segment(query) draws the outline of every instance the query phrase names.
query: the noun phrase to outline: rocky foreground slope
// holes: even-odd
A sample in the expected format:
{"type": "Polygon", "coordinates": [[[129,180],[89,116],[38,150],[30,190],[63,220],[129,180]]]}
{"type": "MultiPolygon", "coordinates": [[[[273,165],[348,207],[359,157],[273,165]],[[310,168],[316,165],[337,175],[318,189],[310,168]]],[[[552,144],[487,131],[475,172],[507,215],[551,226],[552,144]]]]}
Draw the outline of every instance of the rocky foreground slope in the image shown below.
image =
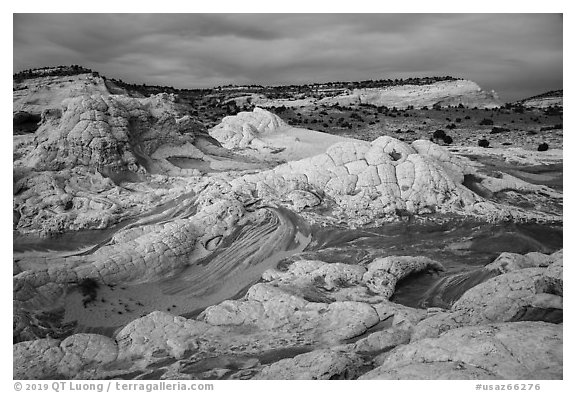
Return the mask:
{"type": "Polygon", "coordinates": [[[306,258],[302,252],[313,243],[310,225],[344,223],[349,227],[369,228],[403,220],[424,222],[463,216],[479,222],[500,221],[562,223],[562,192],[496,171],[484,171],[475,163],[425,139],[408,144],[387,136],[368,142],[324,135],[286,126],[278,117],[262,109],[237,114],[208,131],[184,113],[168,94],[139,98],[92,91],[88,94],[53,101],[41,111],[41,123],[35,133],[14,137],[14,228],[16,236],[74,235],[79,230],[106,229],[74,248],[21,250],[14,254],[14,377],[18,379],[79,378],[137,378],[320,379],[341,378],[562,379],[562,253],[503,254],[491,264],[473,271],[478,278],[450,308],[413,308],[390,302],[399,282],[413,273],[445,271],[443,262],[424,255],[388,255],[346,263],[306,258]]]}
{"type": "Polygon", "coordinates": [[[252,286],[242,299],[225,301],[209,308],[193,320],[161,312],[153,312],[126,325],[111,338],[96,334],[74,334],[62,340],[47,338],[20,342],[14,345],[14,378],[21,379],[135,377],[181,379],[195,378],[318,379],[555,379],[562,378],[562,325],[555,324],[554,311],[562,311],[562,253],[549,256],[541,254],[505,256],[528,262],[507,267],[502,274],[492,266],[497,276],[471,289],[448,311],[414,309],[394,304],[387,300],[397,281],[408,274],[424,269],[442,269],[439,263],[423,257],[393,257],[375,260],[366,267],[303,260],[293,264],[285,271],[270,270],[263,275],[264,282],[252,286]],[[316,294],[316,300],[305,300],[302,293],[316,294]],[[532,322],[548,318],[550,322],[532,322]]]}

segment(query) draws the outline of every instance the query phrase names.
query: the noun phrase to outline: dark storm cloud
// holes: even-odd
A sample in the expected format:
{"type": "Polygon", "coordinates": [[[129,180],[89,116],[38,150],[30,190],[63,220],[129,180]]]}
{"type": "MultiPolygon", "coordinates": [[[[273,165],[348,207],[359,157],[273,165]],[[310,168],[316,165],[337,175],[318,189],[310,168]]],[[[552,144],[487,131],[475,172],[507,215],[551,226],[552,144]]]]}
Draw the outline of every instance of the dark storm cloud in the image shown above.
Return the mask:
{"type": "Polygon", "coordinates": [[[108,76],[141,83],[173,85],[179,87],[203,87],[233,83],[270,84],[405,77],[423,75],[451,75],[474,80],[484,88],[497,90],[504,100],[511,100],[562,87],[562,16],[556,14],[186,14],[14,14],[14,71],[32,67],[63,64],[81,64],[95,69],[108,76]]]}

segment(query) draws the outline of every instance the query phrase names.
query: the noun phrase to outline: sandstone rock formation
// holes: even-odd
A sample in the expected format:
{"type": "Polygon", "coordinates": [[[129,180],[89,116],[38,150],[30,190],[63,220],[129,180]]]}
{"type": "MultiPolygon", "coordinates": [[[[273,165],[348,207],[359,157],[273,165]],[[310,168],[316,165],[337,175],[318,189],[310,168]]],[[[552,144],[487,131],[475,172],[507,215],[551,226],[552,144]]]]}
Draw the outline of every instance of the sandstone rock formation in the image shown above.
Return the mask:
{"type": "Polygon", "coordinates": [[[361,374],[359,369],[362,362],[361,358],[357,356],[335,351],[325,350],[319,350],[296,356],[290,359],[285,359],[266,367],[255,376],[254,379],[291,380],[313,380],[328,379],[332,380],[337,379],[354,379],[361,374]]]}
{"type": "MultiPolygon", "coordinates": [[[[363,379],[556,379],[562,377],[562,325],[529,321],[494,323],[496,317],[472,320],[435,336],[421,336],[421,327],[443,314],[408,308],[380,299],[377,294],[360,302],[323,299],[305,300],[306,292],[301,290],[308,270],[324,276],[326,286],[347,284],[350,288],[361,286],[361,277],[356,267],[333,266],[319,261],[302,261],[285,272],[268,271],[263,277],[269,282],[254,284],[243,299],[226,301],[208,308],[194,320],[156,311],[128,323],[111,338],[93,334],[74,334],[62,340],[50,338],[21,342],[14,345],[14,377],[18,379],[72,378],[89,379],[143,375],[171,378],[187,378],[191,376],[269,379],[347,379],[359,377],[363,379]],[[281,358],[270,363],[270,353],[281,358]],[[374,369],[360,376],[371,364],[374,369]]],[[[485,288],[508,288],[502,281],[527,289],[537,276],[543,290],[557,290],[561,276],[561,252],[547,268],[525,268],[504,274],[471,289],[455,306],[453,313],[466,309],[468,314],[489,315],[488,308],[506,302],[524,302],[525,289],[512,290],[512,298],[491,293],[485,288]],[[510,275],[525,273],[515,278],[510,275]],[[536,274],[535,269],[545,270],[536,274]]],[[[383,277],[393,271],[403,272],[409,265],[397,257],[397,269],[384,268],[382,260],[374,260],[369,277],[383,277]]],[[[498,305],[491,315],[508,312],[498,305]]]]}
{"type": "Polygon", "coordinates": [[[529,379],[562,379],[562,326],[540,322],[516,322],[518,323],[496,324],[459,328],[446,333],[437,338],[420,340],[392,351],[381,366],[363,375],[360,379],[529,379]]]}
{"type": "Polygon", "coordinates": [[[504,210],[494,203],[483,198],[463,185],[465,175],[475,173],[475,169],[467,165],[444,148],[428,141],[419,140],[410,145],[385,135],[368,144],[364,142],[339,143],[329,147],[326,153],[281,165],[269,171],[239,177],[229,182],[233,191],[240,193],[252,193],[269,202],[285,201],[288,205],[307,207],[317,205],[317,197],[335,201],[335,214],[347,217],[350,223],[366,224],[376,219],[396,217],[400,215],[423,215],[433,213],[455,213],[481,216],[490,219],[554,219],[547,214],[536,212],[528,213],[511,206],[504,210]]]}
{"type": "Polygon", "coordinates": [[[291,264],[285,272],[270,270],[263,274],[263,279],[271,282],[282,287],[297,288],[302,293],[306,294],[308,289],[311,297],[315,291],[320,298],[341,301],[349,300],[375,303],[389,299],[394,292],[396,283],[410,274],[426,271],[443,271],[443,267],[440,263],[425,257],[392,256],[384,258],[377,258],[365,267],[356,265],[348,265],[340,263],[328,263],[321,261],[300,260],[291,264]]]}
{"type": "Polygon", "coordinates": [[[379,106],[395,107],[401,109],[411,106],[418,108],[425,106],[430,108],[434,105],[444,106],[457,106],[461,104],[467,107],[490,108],[500,107],[502,104],[495,92],[484,92],[475,82],[464,80],[438,82],[428,85],[409,85],[395,86],[384,88],[356,89],[347,94],[320,100],[320,103],[331,105],[337,103],[341,105],[360,104],[369,104],[379,106]]]}
{"type": "Polygon", "coordinates": [[[148,157],[164,144],[183,145],[194,142],[194,135],[189,134],[183,135],[179,133],[174,113],[170,113],[167,107],[171,101],[163,96],[158,96],[140,100],[122,96],[92,95],[64,100],[62,110],[44,111],[42,124],[36,134],[36,147],[30,156],[26,157],[26,165],[37,170],[58,170],[82,165],[101,170],[128,170],[132,172],[144,172],[146,164],[144,157],[148,157]]]}
{"type": "Polygon", "coordinates": [[[291,127],[276,115],[257,106],[252,112],[241,112],[233,116],[226,116],[221,123],[209,130],[211,136],[217,140],[225,147],[236,151],[242,154],[255,157],[261,160],[272,157],[282,162],[292,161],[322,153],[333,144],[341,142],[360,142],[353,139],[300,128],[291,127]]]}
{"type": "Polygon", "coordinates": [[[544,109],[556,106],[563,107],[563,90],[555,90],[557,91],[552,91],[532,97],[521,100],[520,99],[517,103],[525,107],[530,108],[535,108],[544,109]]]}
{"type": "Polygon", "coordinates": [[[262,147],[266,144],[259,138],[260,135],[274,132],[287,126],[278,116],[257,107],[253,112],[241,112],[234,116],[226,116],[219,125],[210,130],[210,134],[220,142],[225,147],[229,149],[238,148],[245,148],[249,146],[262,147]]]}
{"type": "Polygon", "coordinates": [[[438,313],[423,321],[416,326],[412,340],[419,340],[425,337],[437,337],[446,331],[463,326],[479,325],[497,322],[506,322],[524,320],[543,320],[557,323],[562,321],[563,295],[562,262],[562,251],[549,256],[537,253],[531,253],[524,256],[516,254],[504,253],[492,263],[486,266],[486,270],[503,273],[480,284],[471,288],[456,301],[448,312],[438,313]]]}
{"type": "MultiPolygon", "coordinates": [[[[363,378],[562,378],[563,253],[504,254],[479,270],[481,278],[448,309],[417,309],[389,301],[403,280],[414,273],[429,272],[451,276],[454,268],[439,258],[452,250],[444,249],[428,257],[404,245],[384,247],[374,254],[357,248],[370,234],[367,226],[406,220],[406,231],[429,218],[469,217],[479,221],[562,221],[561,213],[511,204],[497,195],[511,190],[525,196],[561,200],[562,193],[509,175],[484,172],[471,162],[427,140],[418,140],[410,144],[386,136],[367,142],[290,127],[277,116],[260,108],[230,116],[209,131],[194,117],[186,114],[172,95],[160,94],[143,99],[113,93],[94,75],[72,76],[71,83],[39,78],[29,83],[29,93],[15,93],[15,122],[24,127],[14,139],[14,235],[40,246],[13,250],[13,371],[15,379],[191,378],[254,379],[354,379],[371,369],[363,378]],[[306,257],[305,253],[323,244],[318,227],[326,222],[349,237],[343,242],[363,256],[351,259],[345,253],[336,262],[322,254],[306,257]],[[54,236],[53,243],[34,237],[38,235],[54,236]]],[[[494,106],[498,100],[469,81],[450,81],[431,85],[360,90],[324,101],[397,106],[447,105],[494,106]]],[[[373,242],[387,238],[378,234],[373,242]]]]}

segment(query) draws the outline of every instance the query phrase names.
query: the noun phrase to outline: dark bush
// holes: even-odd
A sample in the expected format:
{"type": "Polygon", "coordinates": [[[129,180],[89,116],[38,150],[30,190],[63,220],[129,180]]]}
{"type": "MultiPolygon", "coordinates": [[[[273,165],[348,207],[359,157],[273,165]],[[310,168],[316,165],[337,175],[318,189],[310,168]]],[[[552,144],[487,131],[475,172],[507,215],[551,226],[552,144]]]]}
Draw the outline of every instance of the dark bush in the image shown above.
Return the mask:
{"type": "Polygon", "coordinates": [[[442,139],[445,144],[451,144],[453,142],[453,138],[448,135],[445,135],[442,139]]]}
{"type": "Polygon", "coordinates": [[[462,120],[461,118],[456,118],[455,121],[456,123],[460,123],[462,120]]]}
{"type": "Polygon", "coordinates": [[[493,125],[493,120],[491,119],[485,118],[480,121],[479,125],[493,125]]]}
{"type": "Polygon", "coordinates": [[[547,151],[549,149],[549,145],[548,144],[544,142],[545,143],[540,144],[537,149],[539,151],[547,151]]]}
{"type": "Polygon", "coordinates": [[[486,139],[480,139],[478,142],[478,144],[480,147],[487,148],[489,145],[489,141],[486,139]]]}
{"type": "Polygon", "coordinates": [[[447,129],[452,130],[456,128],[457,127],[456,124],[452,123],[453,124],[448,124],[450,125],[446,126],[447,129]]]}
{"type": "Polygon", "coordinates": [[[433,138],[436,139],[441,139],[445,137],[446,135],[445,131],[443,130],[436,130],[433,134],[433,138]]]}
{"type": "Polygon", "coordinates": [[[35,132],[38,128],[41,120],[41,116],[42,115],[20,111],[13,115],[13,129],[14,133],[31,133],[35,132]]]}

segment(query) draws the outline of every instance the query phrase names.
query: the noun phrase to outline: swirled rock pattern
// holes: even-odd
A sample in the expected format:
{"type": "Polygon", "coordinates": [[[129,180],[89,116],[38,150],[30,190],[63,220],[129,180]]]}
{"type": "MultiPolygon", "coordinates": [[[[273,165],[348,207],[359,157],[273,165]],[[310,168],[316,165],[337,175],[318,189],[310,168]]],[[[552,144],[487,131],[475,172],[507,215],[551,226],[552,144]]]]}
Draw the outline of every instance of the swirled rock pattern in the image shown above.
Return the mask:
{"type": "Polygon", "coordinates": [[[213,204],[204,206],[202,210],[190,218],[179,218],[165,222],[143,226],[137,226],[122,230],[112,237],[108,243],[90,254],[66,257],[48,261],[42,259],[35,261],[28,259],[27,263],[37,268],[25,270],[14,276],[15,299],[25,305],[31,306],[42,298],[41,302],[50,301],[62,291],[64,285],[75,283],[88,279],[107,284],[148,281],[169,275],[188,264],[192,253],[197,252],[200,256],[208,239],[229,234],[243,214],[243,205],[238,200],[220,200],[213,204]]]}
{"type": "Polygon", "coordinates": [[[551,322],[560,322],[562,318],[563,301],[562,252],[558,252],[549,256],[533,253],[524,256],[507,253],[503,254],[486,268],[493,269],[509,269],[509,271],[488,280],[468,290],[454,303],[449,312],[442,312],[428,318],[417,325],[412,340],[419,340],[425,337],[437,337],[444,332],[458,327],[491,323],[524,320],[547,320],[551,322]],[[548,267],[533,267],[543,264],[548,267]]]}
{"type": "MultiPolygon", "coordinates": [[[[347,285],[352,288],[363,285],[362,280],[381,288],[391,271],[401,275],[418,270],[417,257],[409,264],[401,258],[375,261],[362,271],[353,266],[329,265],[320,261],[300,261],[284,272],[272,270],[263,274],[266,282],[253,285],[242,299],[224,301],[208,308],[194,320],[156,311],[128,323],[111,338],[90,334],[75,334],[63,340],[47,339],[20,342],[14,345],[14,376],[19,379],[56,377],[85,379],[147,374],[153,368],[156,377],[187,378],[191,376],[270,379],[285,378],[296,379],[355,378],[371,367],[376,367],[361,379],[436,379],[441,378],[464,379],[557,379],[562,375],[562,327],[551,323],[526,321],[497,323],[488,314],[513,315],[501,305],[524,303],[531,284],[535,291],[555,291],[561,275],[561,253],[556,253],[554,262],[546,268],[525,268],[500,275],[469,290],[455,306],[453,313],[463,310],[468,314],[484,315],[436,336],[421,336],[422,326],[446,313],[412,309],[383,300],[376,294],[361,301],[333,300],[328,297],[305,300],[306,272],[323,279],[325,287],[332,290],[347,285]],[[487,290],[509,286],[512,293],[500,300],[487,290]],[[280,359],[270,363],[270,355],[280,359]],[[502,282],[490,282],[499,278],[502,282]]],[[[425,265],[436,266],[432,261],[425,265]]]]}
{"type": "Polygon", "coordinates": [[[55,234],[71,230],[106,228],[125,218],[136,215],[190,190],[192,185],[174,178],[167,184],[168,178],[162,175],[199,177],[200,173],[197,169],[183,169],[172,164],[168,159],[174,156],[206,161],[208,155],[201,150],[218,153],[217,142],[210,138],[205,128],[188,115],[183,116],[173,96],[163,94],[141,99],[120,95],[94,94],[63,99],[57,107],[44,109],[40,126],[32,138],[22,139],[15,145],[14,164],[14,227],[21,233],[55,234]],[[130,188],[122,187],[124,182],[132,182],[130,188]],[[150,177],[151,173],[163,174],[150,177]]]}

